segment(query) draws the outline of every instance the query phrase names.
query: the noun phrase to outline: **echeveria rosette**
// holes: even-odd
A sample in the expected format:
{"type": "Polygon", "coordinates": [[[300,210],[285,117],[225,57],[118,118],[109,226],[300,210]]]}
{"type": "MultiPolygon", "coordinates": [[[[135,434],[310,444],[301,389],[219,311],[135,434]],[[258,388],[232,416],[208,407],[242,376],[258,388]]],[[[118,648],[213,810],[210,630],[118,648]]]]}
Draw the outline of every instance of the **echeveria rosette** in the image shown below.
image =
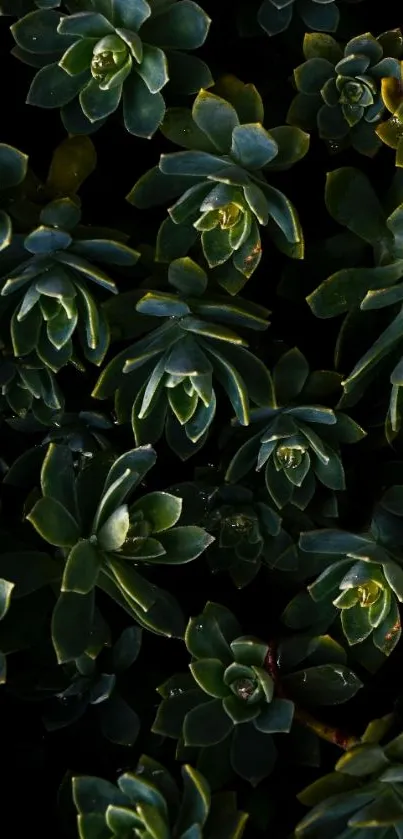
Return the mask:
{"type": "Polygon", "coordinates": [[[345,489],[345,479],[343,466],[339,451],[340,443],[357,442],[365,436],[363,429],[346,414],[318,404],[315,397],[322,389],[326,390],[326,377],[332,382],[332,374],[319,376],[319,391],[315,385],[315,374],[310,374],[308,362],[298,349],[294,348],[283,355],[275,367],[273,373],[273,401],[271,406],[251,409],[251,425],[257,424],[259,430],[252,433],[233,456],[226,473],[226,479],[234,484],[254,468],[257,472],[264,468],[265,483],[270,496],[278,508],[290,503],[304,510],[315,495],[317,481],[332,491],[345,489]]]}
{"type": "Polygon", "coordinates": [[[297,212],[288,198],[266,180],[266,172],[288,169],[308,152],[309,136],[299,128],[282,126],[267,131],[262,124],[264,116],[262,100],[255,87],[231,79],[222,81],[223,97],[201,90],[194,102],[192,110],[184,108],[169,108],[161,130],[167,137],[186,150],[162,155],[159,164],[141,177],[127,197],[130,202],[141,209],[177,199],[169,209],[169,217],[160,228],[157,246],[157,259],[166,261],[187,252],[199,235],[204,256],[210,268],[224,267],[234,278],[226,284],[235,294],[258,267],[262,252],[259,227],[269,225],[270,232],[279,247],[294,258],[303,258],[304,240],[297,212]],[[176,246],[178,253],[171,253],[176,246]]]}
{"type": "Polygon", "coordinates": [[[398,169],[384,200],[380,201],[368,177],[353,167],[343,167],[329,173],[326,180],[325,199],[328,212],[339,224],[348,229],[352,241],[360,239],[365,247],[358,265],[340,269],[325,279],[306,299],[316,317],[325,318],[346,314],[338,339],[337,352],[337,365],[346,371],[342,382],[344,393],[340,404],[344,407],[355,404],[380,371],[386,370],[385,383],[390,375],[391,390],[388,416],[386,423],[386,433],[389,440],[398,433],[401,424],[402,406],[402,372],[401,349],[403,333],[403,310],[400,304],[403,300],[403,251],[400,231],[403,217],[403,192],[398,169]],[[357,357],[356,344],[365,350],[366,336],[371,329],[375,340],[351,368],[351,358],[357,357]],[[382,328],[377,328],[378,310],[383,310],[382,328]],[[364,341],[357,342],[357,335],[362,335],[364,341]]]}
{"type": "Polygon", "coordinates": [[[205,43],[211,20],[200,6],[192,0],[165,0],[162,4],[140,0],[66,0],[65,6],[71,14],[65,15],[53,8],[41,8],[22,17],[11,29],[17,45],[13,52],[16,57],[39,69],[30,87],[27,103],[47,108],[60,108],[64,125],[71,134],[90,133],[103,125],[108,117],[122,104],[125,129],[136,136],[150,138],[156,131],[164,116],[165,104],[161,91],[171,79],[182,93],[195,93],[203,86],[209,86],[213,81],[208,67],[200,59],[186,54],[205,43]]]}
{"type": "Polygon", "coordinates": [[[12,223],[9,215],[7,209],[8,202],[13,190],[23,182],[27,174],[28,162],[28,156],[17,149],[7,144],[0,143],[0,201],[1,205],[0,214],[0,252],[7,248],[11,241],[12,237],[12,223]]]}
{"type": "Polygon", "coordinates": [[[77,658],[85,652],[89,643],[94,617],[95,586],[106,592],[137,622],[157,633],[181,637],[183,630],[183,616],[175,599],[144,578],[137,569],[142,565],[187,563],[200,555],[214,538],[198,526],[176,526],[182,511],[182,499],[165,492],[154,492],[142,496],[128,506],[127,499],[156,462],[156,454],[150,445],[129,451],[117,458],[110,452],[96,454],[77,474],[73,454],[70,447],[51,443],[40,472],[42,495],[26,516],[44,540],[58,548],[64,561],[61,567],[60,593],[52,616],[52,638],[59,662],[66,662],[77,658]]]}
{"type": "Polygon", "coordinates": [[[104,621],[100,619],[93,636],[91,649],[75,660],[62,665],[56,665],[47,675],[48,684],[53,678],[54,696],[50,699],[49,688],[43,692],[46,699],[45,713],[42,718],[46,730],[52,732],[66,727],[78,721],[88,710],[93,709],[93,713],[103,735],[109,740],[120,745],[131,746],[136,742],[140,727],[140,721],[136,712],[121,695],[119,689],[119,676],[134,664],[140,651],[142,639],[142,629],[134,625],[125,628],[112,647],[109,628],[104,621]]]}
{"type": "Polygon", "coordinates": [[[239,484],[235,485],[224,484],[215,488],[208,496],[208,511],[203,521],[205,528],[216,537],[216,541],[211,545],[206,554],[206,558],[213,572],[228,571],[233,583],[239,588],[245,587],[256,577],[262,565],[281,571],[289,571],[295,569],[298,563],[296,549],[293,539],[281,526],[281,518],[268,502],[267,493],[259,493],[239,484]]]}
{"type": "Polygon", "coordinates": [[[390,655],[401,637],[401,623],[398,603],[403,601],[403,559],[401,549],[394,545],[390,545],[380,538],[375,517],[371,532],[362,535],[340,530],[325,529],[300,534],[300,550],[314,557],[307,557],[304,567],[305,578],[319,572],[315,580],[308,585],[306,591],[300,593],[290,602],[283,615],[284,621],[292,628],[314,626],[323,629],[331,625],[336,618],[340,618],[342,631],[350,646],[360,645],[367,639],[371,639],[376,648],[385,656],[390,655]]]}
{"type": "Polygon", "coordinates": [[[93,238],[89,228],[79,227],[81,213],[76,199],[64,198],[50,202],[40,213],[40,225],[21,240],[29,258],[3,276],[0,282],[1,291],[0,316],[4,322],[9,323],[14,355],[23,358],[35,352],[43,363],[55,372],[69,362],[73,353],[73,337],[77,329],[82,350],[87,361],[100,365],[109,347],[109,330],[107,321],[100,304],[90,290],[91,284],[100,286],[110,293],[117,293],[117,288],[113,280],[100,268],[93,265],[92,261],[114,265],[133,266],[140,255],[122,242],[107,238],[93,238]]]}
{"type": "MultiPolygon", "coordinates": [[[[188,257],[173,260],[168,269],[168,281],[173,291],[149,291],[141,297],[136,306],[137,313],[161,319],[162,324],[122,352],[108,364],[101,374],[93,393],[97,399],[115,395],[115,409],[120,422],[131,421],[137,445],[147,442],[155,443],[165,431],[168,444],[180,458],[186,459],[203,446],[215,415],[219,384],[229,400],[241,424],[246,426],[249,421],[249,403],[266,404],[271,394],[270,377],[264,364],[246,348],[248,344],[232,327],[259,331],[267,329],[269,311],[263,307],[238,298],[209,293],[207,273],[188,257]]],[[[122,294],[121,305],[127,305],[122,294]]],[[[144,329],[149,328],[146,318],[144,329]]]]}
{"type": "Polygon", "coordinates": [[[128,834],[135,839],[144,839],[151,836],[155,839],[189,839],[194,836],[200,839],[241,839],[248,816],[237,810],[235,793],[227,792],[212,795],[209,785],[201,773],[188,764],[181,766],[182,789],[163,765],[143,754],[135,770],[120,775],[116,785],[101,778],[86,776],[75,777],[72,781],[73,799],[78,812],[78,830],[80,839],[127,839],[128,834]]]}
{"type": "Polygon", "coordinates": [[[14,358],[12,354],[2,353],[0,360],[0,413],[7,419],[11,417],[24,419],[31,413],[38,422],[45,425],[51,421],[55,414],[63,409],[64,403],[64,397],[52,371],[39,360],[34,354],[25,358],[14,358]]]}
{"type": "Polygon", "coordinates": [[[382,836],[386,839],[401,839],[403,832],[403,737],[402,733],[380,746],[392,724],[394,718],[390,715],[370,723],[360,741],[345,752],[336,763],[335,770],[312,783],[298,795],[300,802],[311,809],[295,828],[295,839],[313,839],[325,835],[331,839],[363,839],[367,836],[382,836]]]}
{"type": "MultiPolygon", "coordinates": [[[[301,669],[285,666],[278,683],[277,653],[268,644],[256,637],[243,635],[237,619],[229,610],[220,604],[209,602],[199,616],[190,619],[185,635],[186,646],[192,657],[189,673],[176,674],[157,689],[162,697],[152,731],[179,740],[178,751],[194,755],[198,767],[215,786],[227,781],[234,772],[255,786],[272,772],[278,754],[273,735],[290,733],[294,717],[294,702],[286,696],[294,694],[305,704],[333,704],[345,701],[356,693],[362,684],[344,663],[345,653],[337,644],[332,643],[332,659],[327,641],[316,638],[293,658],[299,667],[308,655],[309,666],[301,669]],[[319,650],[317,667],[314,653],[310,658],[315,639],[319,650]],[[323,662],[337,662],[334,667],[323,662]]],[[[278,660],[286,658],[286,651],[278,646],[278,660]]]]}
{"type": "Polygon", "coordinates": [[[305,35],[303,49],[306,61],[294,70],[294,78],[298,93],[291,104],[287,117],[287,122],[309,130],[316,126],[320,137],[328,141],[331,149],[351,144],[355,150],[371,157],[379,150],[381,143],[375,131],[383,116],[385,108],[381,94],[381,83],[384,78],[401,80],[401,63],[399,59],[403,49],[403,38],[400,29],[384,32],[376,39],[370,32],[352,38],[343,49],[333,37],[319,33],[309,33],[305,35]]]}

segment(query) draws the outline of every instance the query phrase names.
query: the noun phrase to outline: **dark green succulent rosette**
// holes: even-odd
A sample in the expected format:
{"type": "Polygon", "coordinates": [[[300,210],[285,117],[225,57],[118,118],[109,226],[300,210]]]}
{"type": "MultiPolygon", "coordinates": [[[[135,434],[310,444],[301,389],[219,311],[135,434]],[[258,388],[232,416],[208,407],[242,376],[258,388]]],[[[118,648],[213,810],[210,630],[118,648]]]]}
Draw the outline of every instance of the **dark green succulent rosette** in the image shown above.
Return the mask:
{"type": "Polygon", "coordinates": [[[197,766],[214,785],[223,785],[234,772],[255,786],[273,770],[278,755],[273,735],[289,733],[293,724],[294,702],[285,696],[294,692],[300,701],[316,704],[332,704],[345,701],[357,692],[362,684],[344,663],[345,652],[332,642],[334,668],[323,662],[330,652],[324,652],[323,639],[318,639],[320,665],[295,670],[295,662],[299,666],[316,645],[314,640],[290,659],[291,667],[285,666],[280,689],[278,681],[277,661],[287,657],[280,645],[276,652],[266,643],[255,637],[241,635],[241,628],[235,616],[225,607],[209,601],[200,616],[189,621],[185,635],[186,646],[192,657],[189,673],[174,675],[158,689],[162,699],[153,726],[153,732],[179,740],[179,756],[189,748],[197,761],[197,766]]]}
{"type": "Polygon", "coordinates": [[[28,162],[28,157],[17,149],[4,143],[0,143],[0,252],[7,248],[11,241],[12,237],[12,222],[7,211],[8,205],[15,189],[23,182],[27,174],[28,162]]]}
{"type": "Polygon", "coordinates": [[[52,639],[59,663],[75,660],[86,652],[93,628],[96,586],[104,591],[141,625],[157,633],[181,637],[184,629],[182,612],[173,597],[145,579],[137,569],[142,565],[187,563],[199,556],[214,539],[199,526],[176,526],[182,512],[182,499],[165,492],[154,492],[141,496],[129,506],[127,500],[156,462],[156,454],[150,445],[135,449],[116,458],[111,452],[101,453],[88,459],[88,464],[77,471],[73,454],[70,447],[51,443],[41,469],[42,496],[28,513],[27,518],[45,541],[58,548],[60,593],[53,611],[52,624],[52,639]]]}
{"type": "Polygon", "coordinates": [[[184,255],[200,235],[204,256],[210,268],[223,266],[217,274],[218,280],[233,293],[237,292],[256,269],[260,261],[262,250],[259,226],[267,226],[277,246],[293,258],[302,258],[304,249],[303,235],[296,210],[287,197],[266,181],[266,172],[288,169],[308,152],[309,136],[297,127],[281,126],[267,131],[262,124],[264,117],[263,103],[255,87],[230,77],[219,84],[220,96],[201,90],[194,102],[192,110],[184,108],[168,109],[162,128],[166,137],[186,150],[162,155],[159,164],[141,177],[127,197],[134,206],[143,209],[177,199],[169,209],[169,217],[160,228],[157,246],[157,258],[163,262],[184,255]]]}
{"type": "Polygon", "coordinates": [[[305,35],[303,49],[306,61],[294,70],[294,78],[298,93],[291,104],[287,117],[289,123],[311,131],[316,126],[322,139],[329,141],[331,150],[351,144],[356,151],[372,157],[382,145],[375,130],[383,117],[385,109],[381,94],[381,83],[384,78],[401,80],[401,63],[399,59],[403,50],[403,38],[400,28],[383,33],[377,39],[370,32],[352,38],[343,49],[336,40],[329,35],[310,33],[305,35]]]}
{"type": "Polygon", "coordinates": [[[164,0],[156,3],[143,0],[66,0],[64,4],[69,14],[63,14],[55,9],[56,3],[41,3],[41,8],[27,14],[11,27],[16,44],[13,54],[26,63],[39,69],[30,87],[27,103],[46,108],[60,108],[64,125],[71,134],[90,133],[103,125],[110,114],[114,113],[122,101],[124,122],[127,131],[137,136],[151,138],[164,118],[165,104],[161,91],[171,79],[182,93],[194,93],[202,87],[209,86],[213,81],[208,67],[199,59],[186,53],[204,44],[211,21],[200,6],[192,0],[164,0]]]}
{"type": "Polygon", "coordinates": [[[0,358],[0,414],[7,418],[11,417],[23,419],[31,413],[38,422],[46,424],[51,420],[55,413],[62,410],[64,405],[64,397],[52,371],[33,354],[24,358],[15,358],[12,354],[3,352],[0,358]]]}
{"type": "Polygon", "coordinates": [[[192,484],[207,500],[207,511],[203,519],[203,526],[217,538],[206,552],[206,558],[213,573],[227,571],[236,587],[242,588],[249,584],[258,574],[262,565],[280,571],[296,570],[298,562],[296,547],[293,539],[282,526],[281,518],[268,502],[267,491],[254,491],[246,486],[222,484],[218,486],[208,488],[205,482],[192,484]]]}
{"type": "Polygon", "coordinates": [[[345,477],[339,450],[340,444],[357,442],[365,436],[363,429],[346,414],[318,404],[317,397],[328,395],[337,383],[337,375],[323,371],[319,374],[310,374],[308,362],[298,349],[294,348],[283,355],[275,367],[273,373],[273,401],[271,406],[251,409],[251,424],[259,427],[236,452],[227,469],[226,480],[234,484],[254,468],[257,472],[264,468],[265,483],[270,496],[278,508],[290,503],[304,510],[313,498],[318,482],[331,490],[343,490],[345,486],[345,477]]]}
{"type": "Polygon", "coordinates": [[[52,371],[56,372],[71,360],[74,351],[72,338],[77,331],[82,352],[87,360],[98,365],[103,361],[109,345],[109,330],[107,321],[100,304],[90,291],[89,284],[98,285],[110,293],[117,293],[117,288],[113,280],[100,268],[93,265],[92,261],[119,266],[133,266],[140,255],[121,241],[116,241],[112,238],[95,238],[90,228],[79,226],[81,212],[77,199],[62,198],[52,201],[40,211],[40,224],[25,237],[21,234],[19,238],[28,258],[1,277],[0,320],[9,324],[14,355],[18,358],[29,356],[33,353],[52,371]]]}
{"type": "Polygon", "coordinates": [[[387,191],[380,200],[368,177],[364,173],[353,167],[342,167],[327,174],[325,197],[328,213],[347,230],[343,233],[343,250],[346,255],[341,263],[343,267],[328,276],[306,299],[313,313],[321,319],[346,314],[337,341],[336,363],[339,369],[345,371],[342,383],[344,394],[339,405],[344,408],[355,404],[379,374],[383,374],[381,385],[388,392],[387,381],[391,384],[385,430],[387,439],[391,441],[400,431],[403,408],[402,350],[403,332],[403,251],[401,233],[403,214],[403,192],[400,171],[397,170],[387,191]],[[359,256],[351,258],[354,248],[359,256]]]}
{"type": "MultiPolygon", "coordinates": [[[[173,261],[168,268],[169,291],[157,290],[139,294],[135,309],[143,317],[146,335],[116,356],[103,370],[92,394],[100,399],[115,395],[115,410],[120,423],[131,421],[137,444],[154,443],[165,433],[168,444],[182,460],[188,458],[204,445],[215,416],[219,385],[227,397],[241,424],[248,425],[251,402],[261,405],[270,401],[271,383],[269,374],[264,364],[246,348],[248,344],[232,327],[261,331],[267,328],[269,311],[263,307],[245,300],[208,292],[208,274],[187,256],[173,261]],[[158,328],[149,328],[159,321],[163,323],[158,328]]],[[[128,304],[123,293],[120,297],[120,306],[131,305],[135,314],[133,299],[128,304]]]]}
{"type": "MultiPolygon", "coordinates": [[[[403,490],[401,486],[394,486],[387,491],[375,508],[370,531],[361,535],[341,530],[326,529],[302,533],[300,539],[300,550],[309,555],[302,564],[305,578],[317,577],[290,602],[284,613],[283,618],[287,625],[295,629],[312,627],[323,632],[338,618],[344,636],[350,646],[360,645],[367,641],[363,648],[371,650],[373,645],[385,656],[389,656],[398,643],[401,635],[401,621],[398,603],[403,602],[403,490]]],[[[360,648],[356,654],[360,659],[360,648]]]]}
{"type": "Polygon", "coordinates": [[[403,735],[399,735],[381,745],[392,725],[394,718],[390,715],[370,723],[359,742],[347,750],[337,762],[334,771],[318,779],[301,792],[298,797],[300,802],[311,809],[295,828],[295,839],[318,839],[323,836],[333,839],[363,839],[370,836],[386,839],[400,839],[403,835],[403,735]]]}
{"type": "Polygon", "coordinates": [[[101,778],[88,776],[79,776],[72,779],[73,799],[78,812],[77,820],[80,839],[125,839],[129,836],[138,839],[212,839],[241,839],[249,815],[237,810],[235,793],[227,792],[211,795],[210,787],[203,775],[186,763],[181,769],[183,788],[179,788],[171,774],[160,763],[143,754],[135,771],[120,775],[116,785],[101,778]]]}
{"type": "Polygon", "coordinates": [[[75,660],[61,666],[56,664],[45,675],[45,688],[36,685],[36,691],[46,699],[45,709],[42,719],[46,730],[53,733],[78,721],[90,708],[104,737],[117,745],[131,746],[136,742],[140,728],[140,720],[135,710],[123,697],[119,689],[119,677],[133,665],[140,653],[142,638],[142,629],[134,625],[126,627],[112,646],[110,629],[98,613],[96,617],[96,627],[92,639],[91,649],[75,660]],[[53,697],[49,688],[49,684],[53,685],[53,697]]]}

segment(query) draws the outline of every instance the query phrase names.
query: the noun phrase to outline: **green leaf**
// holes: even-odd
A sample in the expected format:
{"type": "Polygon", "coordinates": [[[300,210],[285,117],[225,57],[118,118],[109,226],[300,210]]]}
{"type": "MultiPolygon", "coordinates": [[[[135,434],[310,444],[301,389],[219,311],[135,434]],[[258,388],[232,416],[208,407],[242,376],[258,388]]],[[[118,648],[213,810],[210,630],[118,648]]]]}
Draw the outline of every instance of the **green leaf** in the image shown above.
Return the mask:
{"type": "Polygon", "coordinates": [[[291,700],[279,698],[274,698],[269,705],[262,710],[259,716],[255,719],[254,724],[257,730],[266,733],[287,733],[291,730],[294,714],[295,705],[291,700]]]}
{"type": "Polygon", "coordinates": [[[26,100],[27,104],[34,105],[49,109],[62,107],[72,101],[82,88],[88,79],[88,72],[81,73],[74,76],[71,76],[67,73],[57,64],[53,63],[39,70],[32,82],[26,100]]]}
{"type": "Polygon", "coordinates": [[[185,745],[192,746],[207,746],[216,744],[223,741],[230,733],[233,727],[233,723],[224,710],[221,699],[216,699],[202,704],[189,711],[186,715],[183,727],[183,734],[185,745]]]}
{"type": "Polygon", "coordinates": [[[86,775],[72,778],[72,790],[74,803],[79,813],[86,814],[97,812],[105,813],[109,805],[121,806],[128,805],[129,800],[116,785],[104,779],[86,775]]]}
{"type": "Polygon", "coordinates": [[[270,735],[259,732],[252,722],[236,726],[232,739],[231,748],[231,765],[235,772],[254,787],[272,772],[277,758],[277,751],[270,735]]]}
{"type": "Polygon", "coordinates": [[[143,40],[157,45],[163,48],[185,50],[191,50],[196,49],[202,45],[206,39],[211,21],[201,7],[191,0],[180,0],[180,2],[160,10],[159,14],[154,16],[143,24],[141,35],[143,40]]]}
{"type": "Polygon", "coordinates": [[[347,311],[361,302],[371,289],[383,288],[391,285],[403,276],[403,260],[398,260],[390,264],[374,268],[353,268],[341,269],[330,276],[314,291],[306,299],[315,316],[323,318],[332,317],[347,311]]]}
{"type": "Polygon", "coordinates": [[[114,645],[112,651],[114,672],[122,672],[128,669],[136,660],[140,652],[142,640],[142,628],[133,625],[125,628],[114,645]]]}
{"type": "Polygon", "coordinates": [[[295,347],[284,354],[275,366],[273,373],[273,379],[276,396],[280,405],[286,405],[298,396],[305,384],[309,374],[309,365],[304,355],[295,347]]]}
{"type": "Polygon", "coordinates": [[[61,591],[66,592],[73,592],[84,595],[89,593],[94,587],[97,581],[102,561],[102,556],[90,540],[82,540],[74,546],[70,552],[65,565],[61,587],[61,591]]]}
{"type": "Polygon", "coordinates": [[[107,701],[102,703],[98,709],[98,713],[102,734],[112,742],[126,747],[133,746],[137,739],[140,729],[140,720],[137,714],[124,699],[115,693],[107,701]]]}
{"type": "Polygon", "coordinates": [[[97,532],[97,538],[99,545],[102,550],[111,552],[119,550],[123,545],[127,537],[130,525],[129,515],[127,505],[123,504],[116,509],[104,523],[97,532]]]}
{"type": "Polygon", "coordinates": [[[267,183],[263,188],[269,207],[269,214],[284,236],[287,242],[294,244],[299,246],[300,254],[298,258],[302,258],[304,242],[301,228],[297,212],[294,206],[284,194],[267,183]]]}
{"type": "Polygon", "coordinates": [[[343,167],[329,173],[326,178],[325,199],[327,208],[334,219],[370,244],[378,241],[388,236],[385,214],[367,176],[359,170],[352,167],[343,167]]]}
{"type": "Polygon", "coordinates": [[[41,537],[51,544],[60,547],[72,547],[79,540],[79,529],[76,521],[62,504],[58,501],[50,497],[45,497],[38,500],[27,516],[27,518],[35,528],[41,537]]]}
{"type": "MultiPolygon", "coordinates": [[[[125,82],[123,92],[123,109],[124,123],[128,132],[136,136],[150,139],[155,133],[163,120],[165,112],[165,102],[160,92],[151,93],[149,88],[137,73],[132,72],[125,82]]],[[[130,194],[129,200],[132,200],[134,189],[130,194]]]]}
{"type": "Polygon", "coordinates": [[[143,515],[145,520],[150,524],[152,533],[159,533],[167,530],[175,525],[179,519],[181,514],[183,501],[179,498],[166,492],[154,492],[146,495],[133,504],[130,510],[131,515],[135,511],[140,510],[143,515]]]}
{"type": "Polygon", "coordinates": [[[71,449],[67,446],[51,443],[49,446],[44,458],[41,471],[41,485],[42,493],[45,497],[49,497],[59,502],[70,512],[74,518],[77,514],[77,505],[75,485],[75,476],[73,458],[71,449]]]}
{"type": "MultiPolygon", "coordinates": [[[[353,697],[362,686],[361,680],[347,667],[341,664],[327,664],[314,667],[310,667],[287,676],[283,678],[284,684],[296,700],[306,704],[319,705],[334,705],[346,702],[353,697]]],[[[351,610],[343,610],[347,612],[351,610]]]]}
{"type": "Polygon", "coordinates": [[[166,531],[160,540],[167,554],[163,558],[164,563],[173,564],[183,564],[191,561],[201,555],[215,539],[203,529],[194,525],[189,526],[177,527],[166,531]]]}
{"type": "Polygon", "coordinates": [[[22,182],[26,176],[28,167],[28,156],[12,146],[0,142],[0,182],[2,190],[11,188],[16,186],[22,182]]]}
{"type": "Polygon", "coordinates": [[[29,13],[23,17],[10,27],[13,36],[18,46],[24,50],[32,53],[49,54],[66,49],[70,45],[71,39],[59,36],[58,27],[61,17],[59,12],[48,9],[41,9],[29,13]]]}
{"type": "Polygon", "coordinates": [[[277,144],[278,150],[276,157],[268,164],[268,168],[275,171],[280,171],[288,169],[295,163],[302,159],[308,153],[310,141],[310,135],[296,126],[286,125],[270,129],[270,135],[277,144]]]}
{"type": "Polygon", "coordinates": [[[216,149],[224,154],[228,152],[231,146],[232,133],[235,127],[240,125],[237,114],[234,108],[227,101],[202,89],[194,102],[192,110],[192,116],[195,123],[198,127],[208,138],[216,149]]]}
{"type": "Polygon", "coordinates": [[[217,698],[223,698],[228,695],[229,691],[223,680],[225,671],[223,663],[217,659],[211,658],[206,658],[193,662],[189,665],[191,673],[197,683],[205,693],[217,698]]]}
{"type": "Polygon", "coordinates": [[[375,773],[379,773],[389,765],[389,761],[385,755],[383,749],[379,745],[370,743],[360,743],[348,750],[337,762],[335,767],[336,771],[354,777],[359,777],[375,773]]]}
{"type": "Polygon", "coordinates": [[[336,555],[343,555],[358,552],[361,548],[367,549],[371,546],[372,540],[368,538],[345,531],[332,529],[326,529],[306,532],[301,534],[299,544],[301,550],[313,553],[336,555]]]}
{"type": "Polygon", "coordinates": [[[236,126],[233,131],[232,136],[231,155],[239,164],[247,169],[259,169],[271,162],[276,156],[278,152],[278,146],[275,140],[267,130],[259,123],[236,126]]]}
{"type": "Polygon", "coordinates": [[[84,595],[73,592],[65,592],[61,593],[53,611],[51,632],[52,638],[58,661],[61,664],[75,659],[84,653],[90,640],[94,614],[94,591],[84,595]]]}
{"type": "Polygon", "coordinates": [[[299,66],[294,70],[294,78],[297,90],[306,95],[319,94],[323,86],[329,78],[333,77],[334,73],[334,66],[328,59],[320,57],[314,57],[299,66]]]}
{"type": "Polygon", "coordinates": [[[10,605],[11,597],[14,587],[14,583],[4,579],[0,579],[0,620],[2,620],[6,614],[8,610],[10,605]]]}
{"type": "Polygon", "coordinates": [[[165,53],[157,47],[143,43],[143,57],[141,62],[136,69],[138,74],[143,80],[151,94],[159,92],[167,83],[169,79],[168,70],[168,63],[165,53]]]}
{"type": "Polygon", "coordinates": [[[59,33],[66,35],[71,35],[75,37],[91,37],[99,39],[114,32],[114,28],[104,15],[99,13],[89,12],[85,10],[71,16],[59,17],[60,21],[58,27],[59,33]]]}
{"type": "Polygon", "coordinates": [[[14,585],[13,594],[14,598],[25,597],[40,588],[61,579],[60,578],[60,568],[58,562],[47,554],[39,551],[28,550],[8,553],[2,553],[0,557],[0,576],[14,585]]]}
{"type": "Polygon", "coordinates": [[[73,76],[83,72],[90,66],[93,54],[93,48],[97,42],[96,39],[85,38],[74,43],[65,51],[58,65],[67,73],[71,76],[73,76]]]}
{"type": "Polygon", "coordinates": [[[98,82],[94,79],[91,79],[80,92],[79,98],[80,104],[85,115],[91,123],[95,123],[99,120],[101,120],[115,112],[119,105],[122,93],[122,86],[119,84],[109,89],[101,89],[98,82]]]}

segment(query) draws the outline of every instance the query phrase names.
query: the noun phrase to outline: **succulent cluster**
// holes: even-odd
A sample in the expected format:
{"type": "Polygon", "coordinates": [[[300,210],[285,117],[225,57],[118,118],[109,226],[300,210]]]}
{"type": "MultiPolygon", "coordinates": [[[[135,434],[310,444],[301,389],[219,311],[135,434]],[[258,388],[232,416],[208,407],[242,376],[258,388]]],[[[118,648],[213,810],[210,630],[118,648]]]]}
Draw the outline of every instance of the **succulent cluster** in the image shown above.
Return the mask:
{"type": "Polygon", "coordinates": [[[399,661],[403,596],[403,39],[396,5],[341,0],[0,0],[0,54],[4,93],[0,169],[0,678],[2,717],[3,800],[12,799],[16,775],[29,778],[18,820],[22,837],[38,822],[42,833],[84,839],[240,839],[244,835],[296,839],[403,839],[403,697],[399,661]],[[60,821],[54,822],[56,793],[60,821]]]}
{"type": "Polygon", "coordinates": [[[161,91],[175,76],[184,93],[194,93],[213,82],[210,73],[203,61],[186,53],[202,46],[208,32],[210,20],[201,7],[192,0],[165,0],[161,3],[119,0],[104,3],[100,0],[66,0],[67,15],[56,10],[60,3],[36,3],[40,8],[20,18],[11,28],[16,44],[13,54],[29,65],[40,68],[34,78],[27,97],[28,104],[46,108],[60,108],[65,127],[72,134],[91,133],[101,127],[123,102],[123,117],[126,130],[139,137],[151,137],[157,130],[164,116],[165,104],[161,91]]]}
{"type": "Polygon", "coordinates": [[[386,79],[395,82],[401,79],[401,56],[403,52],[403,37],[400,29],[386,32],[376,39],[370,32],[353,38],[343,48],[332,36],[319,33],[309,33],[305,35],[303,48],[306,61],[294,70],[294,78],[298,93],[291,104],[287,118],[288,123],[310,130],[316,125],[321,138],[337,144],[351,143],[354,149],[363,154],[373,156],[381,145],[375,129],[382,119],[385,108],[381,91],[386,79]]]}

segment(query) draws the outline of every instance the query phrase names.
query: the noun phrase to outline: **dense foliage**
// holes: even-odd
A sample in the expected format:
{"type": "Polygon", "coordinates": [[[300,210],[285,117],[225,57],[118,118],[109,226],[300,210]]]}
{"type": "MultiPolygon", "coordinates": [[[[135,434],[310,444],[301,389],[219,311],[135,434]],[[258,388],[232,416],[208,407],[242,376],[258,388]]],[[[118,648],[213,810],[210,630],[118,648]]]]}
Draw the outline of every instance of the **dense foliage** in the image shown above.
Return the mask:
{"type": "Polygon", "coordinates": [[[401,614],[403,597],[403,35],[396,4],[372,4],[364,0],[0,0],[0,61],[5,92],[0,150],[0,689],[4,812],[24,777],[24,803],[12,816],[22,836],[34,830],[67,839],[361,839],[403,838],[403,714],[401,614]]]}

